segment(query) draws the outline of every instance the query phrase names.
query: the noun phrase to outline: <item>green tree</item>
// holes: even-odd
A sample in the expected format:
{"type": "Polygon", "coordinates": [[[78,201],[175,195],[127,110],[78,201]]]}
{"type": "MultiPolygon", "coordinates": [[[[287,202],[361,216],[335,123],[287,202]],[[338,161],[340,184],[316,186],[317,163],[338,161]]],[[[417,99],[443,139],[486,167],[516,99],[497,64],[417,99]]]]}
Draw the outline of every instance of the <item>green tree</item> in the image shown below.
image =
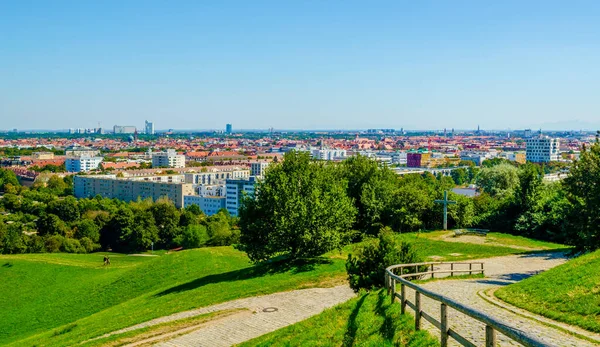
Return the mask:
{"type": "Polygon", "coordinates": [[[486,167],[481,170],[477,178],[477,185],[482,191],[489,194],[493,197],[499,196],[500,197],[513,194],[514,190],[519,186],[519,180],[518,169],[514,166],[506,163],[502,163],[491,167],[486,167]]]}
{"type": "Polygon", "coordinates": [[[571,213],[569,217],[570,227],[568,231],[568,242],[583,250],[593,250],[600,247],[600,144],[597,136],[596,141],[590,147],[584,146],[581,151],[580,159],[574,162],[568,177],[563,180],[568,199],[573,206],[574,213],[571,213]]]}
{"type": "Polygon", "coordinates": [[[56,215],[51,213],[47,213],[39,217],[36,223],[36,226],[38,231],[38,235],[60,235],[64,236],[67,232],[67,228],[62,220],[56,215]]]}
{"type": "Polygon", "coordinates": [[[5,169],[0,169],[0,191],[5,191],[5,186],[11,184],[9,185],[16,186],[20,186],[19,182],[16,175],[13,171],[5,169]]]}
{"type": "Polygon", "coordinates": [[[286,153],[283,163],[275,165],[268,170],[263,181],[257,183],[255,199],[246,198],[240,211],[241,247],[254,262],[265,260],[277,255],[286,255],[292,258],[313,257],[342,246],[355,219],[356,210],[350,198],[346,195],[347,183],[340,175],[338,169],[323,162],[312,162],[308,153],[294,152],[286,153]]]}
{"type": "Polygon", "coordinates": [[[464,168],[457,168],[457,169],[451,171],[451,176],[454,181],[455,185],[463,185],[467,183],[468,183],[468,173],[466,169],[464,168]]]}
{"type": "Polygon", "coordinates": [[[158,228],[159,241],[162,246],[166,247],[170,247],[179,233],[179,227],[180,213],[173,203],[173,202],[167,199],[159,199],[151,206],[150,210],[158,228]]]}
{"type": "Polygon", "coordinates": [[[98,243],[100,238],[100,228],[92,221],[87,219],[83,219],[75,224],[75,237],[78,239],[87,238],[94,243],[98,243]]]}
{"type": "Polygon", "coordinates": [[[72,196],[69,196],[63,199],[53,201],[48,204],[47,211],[58,216],[62,220],[66,222],[70,222],[80,219],[80,214],[77,199],[72,196]]]}

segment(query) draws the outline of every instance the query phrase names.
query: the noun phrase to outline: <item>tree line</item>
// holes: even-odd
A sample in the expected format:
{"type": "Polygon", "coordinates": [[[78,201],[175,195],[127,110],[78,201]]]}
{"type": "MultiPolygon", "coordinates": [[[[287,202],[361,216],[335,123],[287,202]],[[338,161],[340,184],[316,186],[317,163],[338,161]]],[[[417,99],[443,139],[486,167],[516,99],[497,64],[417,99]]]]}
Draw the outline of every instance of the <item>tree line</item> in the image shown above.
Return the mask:
{"type": "Polygon", "coordinates": [[[225,210],[207,218],[197,206],[191,206],[185,209],[177,209],[172,202],[166,199],[125,202],[115,199],[98,197],[87,199],[77,199],[72,196],[72,180],[70,176],[63,178],[52,176],[45,184],[37,183],[29,189],[19,185],[17,179],[11,171],[0,169],[0,190],[4,193],[0,201],[0,254],[23,253],[56,252],[85,253],[100,250],[110,250],[129,253],[149,250],[153,245],[155,249],[167,249],[179,247],[190,248],[228,245],[238,242],[239,236],[238,221],[225,210]]]}
{"type": "Polygon", "coordinates": [[[263,180],[257,184],[255,196],[246,198],[240,212],[240,248],[247,252],[251,260],[258,262],[281,256],[293,258],[314,257],[356,241],[375,236],[384,228],[396,233],[442,228],[442,206],[433,202],[457,185],[473,182],[477,183],[479,194],[472,198],[449,192],[449,198],[457,203],[448,207],[450,228],[475,227],[572,245],[579,250],[592,250],[600,247],[600,145],[597,141],[588,148],[583,147],[580,160],[574,163],[567,178],[561,182],[543,182],[544,173],[562,165],[515,164],[505,160],[492,160],[480,169],[472,168],[455,170],[451,176],[434,176],[430,173],[399,176],[385,166],[363,156],[354,156],[340,163],[312,161],[308,153],[290,152],[285,155],[283,163],[269,167],[263,180]]]}

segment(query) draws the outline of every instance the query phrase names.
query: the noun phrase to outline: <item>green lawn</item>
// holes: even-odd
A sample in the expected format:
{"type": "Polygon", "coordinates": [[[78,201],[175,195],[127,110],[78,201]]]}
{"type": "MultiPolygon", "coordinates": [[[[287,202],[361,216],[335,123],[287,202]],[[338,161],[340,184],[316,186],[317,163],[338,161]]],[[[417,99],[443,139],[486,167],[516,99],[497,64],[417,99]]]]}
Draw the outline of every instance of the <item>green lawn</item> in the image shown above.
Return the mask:
{"type": "MultiPolygon", "coordinates": [[[[240,298],[294,289],[335,285],[345,282],[345,260],[354,247],[349,246],[340,251],[332,252],[319,259],[295,265],[275,264],[255,266],[251,264],[245,254],[230,247],[205,248],[149,257],[111,254],[111,266],[102,266],[103,253],[85,255],[69,254],[46,254],[0,255],[0,345],[29,346],[33,345],[60,346],[71,345],[128,326],[169,314],[240,298]]],[[[424,257],[437,256],[439,260],[460,260],[504,255],[523,252],[514,248],[430,240],[422,234],[408,233],[397,237],[413,242],[424,257]]]]}
{"type": "Polygon", "coordinates": [[[500,289],[495,292],[496,296],[509,303],[546,317],[581,327],[594,332],[600,332],[600,251],[595,252],[573,259],[564,264],[532,277],[500,289]]]}
{"type": "Polygon", "coordinates": [[[400,305],[396,303],[392,305],[390,297],[386,295],[385,290],[381,289],[370,293],[362,293],[357,297],[345,303],[329,309],[314,317],[241,344],[240,346],[362,346],[413,346],[417,347],[438,346],[437,340],[424,331],[415,332],[414,327],[414,319],[409,315],[400,315],[400,305]]]}

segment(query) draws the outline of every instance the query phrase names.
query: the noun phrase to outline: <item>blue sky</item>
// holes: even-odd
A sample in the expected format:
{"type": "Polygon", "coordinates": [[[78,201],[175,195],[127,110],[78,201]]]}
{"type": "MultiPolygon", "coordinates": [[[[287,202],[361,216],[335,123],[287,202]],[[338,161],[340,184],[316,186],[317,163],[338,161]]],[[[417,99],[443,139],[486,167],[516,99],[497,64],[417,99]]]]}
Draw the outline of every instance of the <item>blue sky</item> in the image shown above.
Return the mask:
{"type": "Polygon", "coordinates": [[[479,124],[483,129],[558,128],[600,128],[600,1],[592,1],[266,1],[78,1],[21,1],[0,1],[0,129],[54,129],[103,126],[110,129],[114,124],[142,126],[145,119],[154,120],[157,129],[219,129],[229,122],[239,129],[351,129],[383,127],[413,129],[474,128],[479,124]]]}

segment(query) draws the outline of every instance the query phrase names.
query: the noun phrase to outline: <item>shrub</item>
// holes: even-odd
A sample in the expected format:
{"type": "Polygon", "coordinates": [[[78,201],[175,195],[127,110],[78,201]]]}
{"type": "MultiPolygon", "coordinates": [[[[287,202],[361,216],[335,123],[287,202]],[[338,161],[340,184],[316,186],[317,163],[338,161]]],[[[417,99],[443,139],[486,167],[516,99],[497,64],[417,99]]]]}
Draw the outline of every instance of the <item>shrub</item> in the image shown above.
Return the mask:
{"type": "Polygon", "coordinates": [[[186,248],[197,248],[205,246],[208,242],[210,238],[208,234],[206,226],[202,225],[191,225],[184,229],[181,235],[176,238],[175,243],[186,248]]]}
{"type": "Polygon", "coordinates": [[[79,240],[70,238],[64,238],[61,249],[61,251],[68,253],[86,253],[86,249],[80,244],[79,240]]]}
{"type": "Polygon", "coordinates": [[[100,247],[100,245],[96,243],[94,243],[91,239],[87,237],[84,237],[80,239],[79,242],[83,248],[88,253],[92,252],[99,249],[100,247]]]}
{"type": "Polygon", "coordinates": [[[354,255],[349,254],[346,265],[350,286],[356,291],[362,288],[369,289],[377,288],[383,286],[384,282],[385,269],[390,265],[408,263],[416,263],[422,261],[415,249],[410,243],[404,242],[400,242],[395,238],[391,229],[386,227],[380,231],[378,238],[369,240],[362,246],[358,248],[354,255]]]}
{"type": "Polygon", "coordinates": [[[47,236],[45,242],[45,248],[47,252],[51,253],[55,253],[60,252],[63,243],[65,239],[63,236],[57,235],[53,235],[51,236],[47,236]]]}

